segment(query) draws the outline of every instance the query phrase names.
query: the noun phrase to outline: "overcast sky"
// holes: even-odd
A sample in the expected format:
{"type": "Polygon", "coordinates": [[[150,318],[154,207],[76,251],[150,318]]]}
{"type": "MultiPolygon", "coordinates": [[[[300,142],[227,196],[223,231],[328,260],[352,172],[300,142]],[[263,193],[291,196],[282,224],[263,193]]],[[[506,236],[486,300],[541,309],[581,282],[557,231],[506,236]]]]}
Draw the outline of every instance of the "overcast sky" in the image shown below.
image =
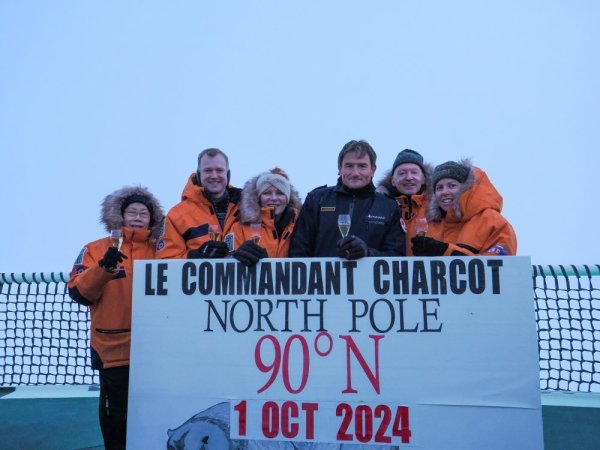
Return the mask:
{"type": "Polygon", "coordinates": [[[432,164],[467,157],[486,171],[504,198],[504,216],[514,225],[519,241],[518,254],[531,256],[533,264],[573,264],[600,263],[600,245],[595,226],[599,223],[598,186],[600,127],[600,2],[594,0],[484,1],[230,1],[220,2],[0,1],[0,127],[2,215],[0,230],[4,241],[0,272],[69,271],[83,244],[106,235],[98,217],[103,196],[127,184],[147,185],[167,209],[177,203],[189,174],[195,170],[197,154],[206,147],[219,147],[229,155],[233,184],[240,186],[249,178],[276,165],[285,169],[302,196],[316,186],[336,183],[338,151],[350,139],[367,139],[378,153],[377,181],[402,148],[416,149],[432,164]]]}

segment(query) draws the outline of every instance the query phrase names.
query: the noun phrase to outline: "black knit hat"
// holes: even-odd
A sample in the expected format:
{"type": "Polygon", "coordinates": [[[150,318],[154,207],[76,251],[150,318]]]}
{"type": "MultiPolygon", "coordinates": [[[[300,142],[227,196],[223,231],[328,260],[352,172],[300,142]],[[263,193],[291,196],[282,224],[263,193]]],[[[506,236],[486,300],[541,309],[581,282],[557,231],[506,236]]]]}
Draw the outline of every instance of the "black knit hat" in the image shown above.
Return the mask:
{"type": "Polygon", "coordinates": [[[151,216],[153,215],[153,207],[152,203],[148,197],[144,195],[135,193],[124,198],[121,204],[121,212],[122,216],[127,206],[133,203],[140,203],[146,206],[151,216]]]}
{"type": "Polygon", "coordinates": [[[397,156],[394,162],[392,170],[392,175],[398,166],[402,164],[409,163],[415,164],[419,166],[425,175],[426,171],[424,167],[424,163],[422,155],[415,151],[410,149],[405,149],[400,152],[397,156]]]}
{"type": "Polygon", "coordinates": [[[450,178],[462,183],[466,181],[469,175],[470,169],[463,165],[453,161],[449,161],[435,167],[432,176],[432,181],[434,189],[438,181],[444,178],[450,178]]]}

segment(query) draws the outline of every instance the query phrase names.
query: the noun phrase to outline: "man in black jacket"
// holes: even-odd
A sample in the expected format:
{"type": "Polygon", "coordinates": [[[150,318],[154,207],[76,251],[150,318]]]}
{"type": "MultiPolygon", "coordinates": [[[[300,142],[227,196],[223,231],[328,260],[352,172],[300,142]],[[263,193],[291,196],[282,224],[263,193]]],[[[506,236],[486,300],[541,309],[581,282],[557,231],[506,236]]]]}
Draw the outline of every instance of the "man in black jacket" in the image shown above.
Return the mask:
{"type": "Polygon", "coordinates": [[[338,256],[348,259],[357,259],[367,256],[405,256],[404,233],[400,225],[400,209],[394,200],[382,194],[376,192],[372,181],[376,168],[376,153],[366,141],[358,141],[352,140],[344,146],[338,156],[338,169],[339,177],[336,186],[330,187],[325,186],[317,188],[309,193],[298,217],[291,240],[289,257],[327,257],[338,256]],[[349,214],[351,218],[350,232],[347,237],[341,238],[337,220],[340,214],[349,214]]]}

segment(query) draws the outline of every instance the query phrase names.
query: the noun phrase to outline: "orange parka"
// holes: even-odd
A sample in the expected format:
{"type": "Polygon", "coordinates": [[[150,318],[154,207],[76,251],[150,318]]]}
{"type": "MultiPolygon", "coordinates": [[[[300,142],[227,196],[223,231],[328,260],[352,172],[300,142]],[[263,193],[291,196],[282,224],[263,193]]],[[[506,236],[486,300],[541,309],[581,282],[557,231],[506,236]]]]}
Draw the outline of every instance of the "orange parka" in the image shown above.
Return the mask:
{"type": "MultiPolygon", "coordinates": [[[[281,233],[277,232],[274,216],[274,208],[261,208],[261,226],[260,237],[257,244],[266,249],[269,258],[280,258],[288,256],[290,237],[292,233],[299,210],[291,208],[283,213],[288,215],[286,224],[281,233]]],[[[243,224],[239,222],[232,227],[232,231],[235,239],[235,248],[237,249],[244,241],[253,239],[254,234],[250,224],[243,224]]]]}
{"type": "Polygon", "coordinates": [[[406,256],[413,256],[412,247],[410,239],[416,235],[416,218],[425,218],[428,202],[428,196],[424,194],[415,194],[413,195],[402,195],[395,197],[396,201],[401,209],[401,227],[405,230],[406,248],[406,256]]]}
{"type": "Polygon", "coordinates": [[[100,239],[85,246],[73,267],[68,285],[72,297],[80,303],[89,305],[91,318],[91,347],[96,354],[92,356],[94,368],[107,368],[128,365],[130,354],[131,319],[133,264],[134,260],[143,259],[153,259],[155,255],[155,245],[148,242],[150,230],[134,230],[123,228],[123,243],[120,251],[127,256],[120,265],[117,274],[108,273],[98,265],[111,243],[109,238],[100,239]],[[94,357],[99,357],[101,363],[100,367],[94,357]]]}
{"type": "Polygon", "coordinates": [[[259,176],[255,176],[246,182],[242,191],[240,205],[240,221],[232,226],[232,233],[234,237],[234,246],[236,250],[244,241],[253,239],[251,224],[261,223],[261,229],[260,239],[258,245],[266,249],[269,258],[287,257],[290,243],[291,234],[294,229],[297,216],[302,205],[299,194],[295,188],[290,183],[290,197],[286,208],[279,219],[277,224],[274,217],[274,208],[267,207],[261,208],[259,201],[259,196],[256,183],[259,176]]]}
{"type": "Polygon", "coordinates": [[[439,207],[434,195],[427,210],[428,227],[427,236],[449,244],[448,248],[443,256],[477,255],[482,256],[516,255],[517,249],[517,241],[515,233],[511,225],[501,214],[503,199],[495,188],[484,171],[476,167],[470,167],[470,175],[465,183],[456,208],[448,210],[445,215],[439,207]]]}
{"type": "Polygon", "coordinates": [[[163,213],[159,203],[146,188],[136,187],[122,189],[106,197],[103,204],[102,220],[108,230],[123,229],[123,240],[120,251],[127,257],[120,265],[116,273],[107,272],[98,264],[112,243],[108,237],[97,240],[86,245],[81,251],[73,266],[68,284],[69,294],[74,301],[89,306],[91,319],[90,330],[92,368],[99,369],[129,365],[130,351],[133,265],[135,260],[150,259],[155,258],[155,246],[163,218],[163,213]],[[153,210],[150,229],[131,229],[123,227],[121,208],[121,201],[131,193],[146,195],[152,204],[153,210]]]}
{"type": "MultiPolygon", "coordinates": [[[[209,240],[208,231],[211,224],[219,224],[212,202],[205,196],[204,188],[197,183],[197,176],[194,172],[189,178],[183,190],[180,203],[171,208],[166,217],[163,232],[157,243],[157,257],[163,259],[167,258],[186,259],[189,251],[197,249],[205,242],[209,240]]],[[[221,230],[223,239],[229,245],[229,250],[233,251],[233,237],[230,233],[233,224],[238,221],[239,209],[240,189],[228,185],[227,191],[229,199],[224,225],[221,230]]]]}

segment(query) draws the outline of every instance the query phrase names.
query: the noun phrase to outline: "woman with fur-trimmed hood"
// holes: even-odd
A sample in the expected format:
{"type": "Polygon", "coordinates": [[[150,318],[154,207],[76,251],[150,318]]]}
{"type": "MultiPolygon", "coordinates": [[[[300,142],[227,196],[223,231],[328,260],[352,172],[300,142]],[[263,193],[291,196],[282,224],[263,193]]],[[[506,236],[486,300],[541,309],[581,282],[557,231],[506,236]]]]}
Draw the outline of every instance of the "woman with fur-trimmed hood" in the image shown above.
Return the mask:
{"type": "Polygon", "coordinates": [[[401,216],[400,223],[405,233],[406,251],[406,256],[413,256],[410,239],[420,233],[426,231],[427,223],[425,219],[427,207],[431,193],[429,182],[433,166],[424,162],[422,155],[412,149],[405,149],[398,154],[390,171],[385,174],[383,179],[379,183],[377,191],[394,197],[401,209],[401,216]]]}
{"type": "Polygon", "coordinates": [[[89,306],[91,319],[91,354],[92,368],[99,370],[100,388],[100,405],[99,412],[100,424],[106,449],[125,449],[127,403],[130,353],[132,289],[133,261],[140,259],[153,259],[155,255],[155,246],[163,221],[164,213],[157,199],[145,187],[133,186],[120,189],[107,196],[102,203],[101,220],[109,234],[113,230],[122,230],[122,240],[116,244],[108,236],[87,244],[82,250],[74,264],[68,286],[70,298],[81,304],[89,306]]]}
{"type": "Polygon", "coordinates": [[[240,221],[233,226],[235,251],[232,256],[247,265],[256,264],[260,258],[267,257],[273,258],[288,257],[290,239],[299,210],[302,205],[298,192],[291,184],[287,174],[281,169],[276,167],[247,181],[242,192],[240,206],[240,221]]]}
{"type": "Polygon", "coordinates": [[[501,214],[503,200],[484,171],[471,165],[469,159],[458,162],[450,161],[439,165],[435,168],[432,176],[433,194],[427,210],[428,229],[427,236],[417,236],[412,239],[412,250],[416,256],[483,256],[516,255],[517,241],[515,233],[511,225],[501,214]]]}

